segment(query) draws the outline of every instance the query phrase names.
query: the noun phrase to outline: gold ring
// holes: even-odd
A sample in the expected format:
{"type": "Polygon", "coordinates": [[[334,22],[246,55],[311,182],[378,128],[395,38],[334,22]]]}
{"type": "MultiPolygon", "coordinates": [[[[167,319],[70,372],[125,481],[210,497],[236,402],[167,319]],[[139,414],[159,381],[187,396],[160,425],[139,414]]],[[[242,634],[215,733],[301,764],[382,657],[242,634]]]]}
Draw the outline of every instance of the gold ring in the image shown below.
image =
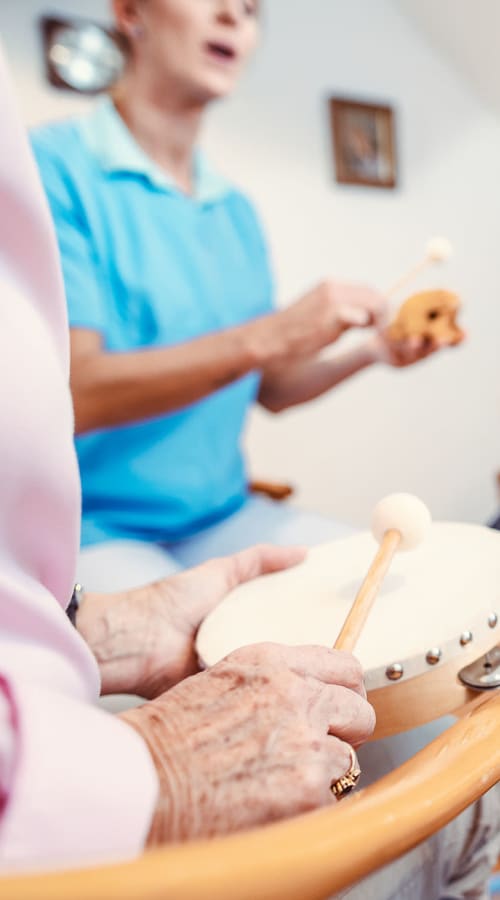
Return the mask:
{"type": "Polygon", "coordinates": [[[344,776],[337,780],[331,782],[330,786],[330,790],[335,797],[339,799],[351,792],[356,786],[361,775],[361,769],[360,769],[356,754],[352,747],[349,748],[351,759],[351,764],[349,769],[344,776]]]}

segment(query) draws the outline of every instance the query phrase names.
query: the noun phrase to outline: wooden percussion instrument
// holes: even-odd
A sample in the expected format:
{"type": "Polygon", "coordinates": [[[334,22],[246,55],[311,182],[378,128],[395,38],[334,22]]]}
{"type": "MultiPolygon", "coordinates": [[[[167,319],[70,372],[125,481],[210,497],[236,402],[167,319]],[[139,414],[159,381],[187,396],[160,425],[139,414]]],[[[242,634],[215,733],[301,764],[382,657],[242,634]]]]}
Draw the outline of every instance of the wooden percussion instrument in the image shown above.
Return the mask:
{"type": "MultiPolygon", "coordinates": [[[[377,711],[376,738],[404,731],[447,714],[460,712],[477,697],[476,691],[500,685],[499,617],[500,613],[500,533],[482,526],[452,523],[433,523],[425,541],[414,551],[396,555],[354,651],[364,667],[369,699],[377,711]]],[[[240,646],[269,641],[292,645],[313,644],[331,646],[341,629],[357,591],[377,551],[377,543],[369,532],[312,548],[303,564],[284,572],[268,575],[237,588],[211,613],[200,628],[196,647],[202,665],[210,666],[240,646]]]]}

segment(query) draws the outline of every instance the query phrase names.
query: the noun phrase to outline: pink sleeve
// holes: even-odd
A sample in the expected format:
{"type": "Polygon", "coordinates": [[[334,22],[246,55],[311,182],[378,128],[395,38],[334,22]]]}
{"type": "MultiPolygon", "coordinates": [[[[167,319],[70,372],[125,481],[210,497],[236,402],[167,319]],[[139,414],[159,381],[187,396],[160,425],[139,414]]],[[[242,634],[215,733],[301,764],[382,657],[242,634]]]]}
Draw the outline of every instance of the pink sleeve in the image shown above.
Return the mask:
{"type": "Polygon", "coordinates": [[[11,696],[7,708],[4,699],[0,748],[1,792],[6,802],[0,833],[0,859],[4,872],[28,868],[38,869],[127,859],[141,852],[148,833],[157,795],[157,780],[149,754],[139,736],[122,721],[89,705],[30,682],[19,681],[9,685],[11,696]]]}
{"type": "Polygon", "coordinates": [[[0,815],[5,811],[14,777],[14,770],[18,754],[17,750],[18,732],[16,710],[9,684],[0,676],[0,815]]]}
{"type": "Polygon", "coordinates": [[[54,234],[43,192],[16,109],[0,46],[0,114],[2,125],[0,156],[0,435],[0,869],[53,867],[127,858],[140,852],[149,829],[158,790],[157,777],[147,748],[133,728],[96,707],[100,687],[97,663],[65,614],[74,583],[79,541],[80,487],[73,441],[73,418],[68,382],[69,342],[64,297],[54,234]]]}

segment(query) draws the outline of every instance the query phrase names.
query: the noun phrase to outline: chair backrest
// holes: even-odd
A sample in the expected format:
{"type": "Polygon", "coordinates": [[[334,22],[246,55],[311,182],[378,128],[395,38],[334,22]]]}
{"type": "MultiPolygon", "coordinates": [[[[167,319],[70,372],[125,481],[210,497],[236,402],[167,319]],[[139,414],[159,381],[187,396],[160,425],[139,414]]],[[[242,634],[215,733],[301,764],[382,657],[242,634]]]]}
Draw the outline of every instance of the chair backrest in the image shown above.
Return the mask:
{"type": "Polygon", "coordinates": [[[91,870],[25,877],[0,879],[1,900],[258,900],[323,900],[403,854],[443,826],[500,780],[500,691],[496,691],[466,716],[401,767],[372,786],[328,809],[274,825],[221,839],[167,847],[147,853],[134,862],[91,870]]]}

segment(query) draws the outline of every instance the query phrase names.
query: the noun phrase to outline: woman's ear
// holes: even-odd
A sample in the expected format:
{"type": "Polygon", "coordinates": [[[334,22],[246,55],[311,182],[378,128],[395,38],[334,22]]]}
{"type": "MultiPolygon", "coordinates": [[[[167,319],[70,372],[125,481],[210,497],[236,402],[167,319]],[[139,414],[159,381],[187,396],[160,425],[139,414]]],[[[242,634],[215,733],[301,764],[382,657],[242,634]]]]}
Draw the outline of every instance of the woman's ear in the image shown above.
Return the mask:
{"type": "Polygon", "coordinates": [[[140,20],[139,9],[140,0],[112,0],[112,7],[115,19],[117,30],[130,40],[138,40],[144,36],[144,27],[140,20]]]}

